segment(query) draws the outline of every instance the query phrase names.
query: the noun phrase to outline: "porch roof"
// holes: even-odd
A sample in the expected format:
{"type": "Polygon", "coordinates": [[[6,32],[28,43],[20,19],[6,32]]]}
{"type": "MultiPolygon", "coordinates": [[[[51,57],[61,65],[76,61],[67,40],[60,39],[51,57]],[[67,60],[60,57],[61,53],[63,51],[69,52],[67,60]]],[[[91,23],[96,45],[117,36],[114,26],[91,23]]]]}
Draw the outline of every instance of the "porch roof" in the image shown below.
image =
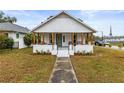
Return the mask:
{"type": "Polygon", "coordinates": [[[92,32],[88,31],[90,32],[86,31],[58,31],[60,32],[56,31],[52,31],[48,32],[50,31],[39,32],[35,31],[34,33],[95,33],[93,32],[92,32]]]}

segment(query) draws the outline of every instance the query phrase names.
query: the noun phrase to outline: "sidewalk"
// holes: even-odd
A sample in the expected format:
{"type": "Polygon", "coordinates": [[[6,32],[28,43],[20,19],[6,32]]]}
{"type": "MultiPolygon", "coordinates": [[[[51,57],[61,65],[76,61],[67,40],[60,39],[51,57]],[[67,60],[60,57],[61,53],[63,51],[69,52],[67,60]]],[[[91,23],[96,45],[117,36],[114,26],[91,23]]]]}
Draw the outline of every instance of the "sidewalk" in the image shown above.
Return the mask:
{"type": "Polygon", "coordinates": [[[71,61],[69,57],[57,57],[53,70],[53,71],[48,82],[51,83],[78,83],[75,73],[72,66],[71,61]]]}

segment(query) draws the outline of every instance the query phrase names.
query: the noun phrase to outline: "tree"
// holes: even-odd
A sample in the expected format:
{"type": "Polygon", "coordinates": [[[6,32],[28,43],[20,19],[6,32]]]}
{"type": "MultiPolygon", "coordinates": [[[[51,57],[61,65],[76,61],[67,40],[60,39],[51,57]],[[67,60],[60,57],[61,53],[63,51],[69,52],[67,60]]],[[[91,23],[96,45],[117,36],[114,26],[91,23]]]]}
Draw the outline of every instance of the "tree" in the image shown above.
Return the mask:
{"type": "Polygon", "coordinates": [[[7,22],[14,23],[18,20],[14,17],[12,17],[6,16],[8,17],[4,17],[4,21],[7,22]]]}
{"type": "Polygon", "coordinates": [[[28,33],[26,34],[25,34],[24,38],[24,42],[26,46],[30,47],[30,46],[32,43],[32,34],[28,33]]]}
{"type": "Polygon", "coordinates": [[[95,36],[94,39],[97,40],[101,40],[101,37],[97,36],[95,36]]]}
{"type": "Polygon", "coordinates": [[[4,12],[0,11],[0,22],[3,22],[4,18],[4,12]]]}
{"type": "Polygon", "coordinates": [[[4,12],[0,11],[0,23],[8,22],[13,23],[17,22],[17,19],[14,17],[6,16],[4,12]]]}

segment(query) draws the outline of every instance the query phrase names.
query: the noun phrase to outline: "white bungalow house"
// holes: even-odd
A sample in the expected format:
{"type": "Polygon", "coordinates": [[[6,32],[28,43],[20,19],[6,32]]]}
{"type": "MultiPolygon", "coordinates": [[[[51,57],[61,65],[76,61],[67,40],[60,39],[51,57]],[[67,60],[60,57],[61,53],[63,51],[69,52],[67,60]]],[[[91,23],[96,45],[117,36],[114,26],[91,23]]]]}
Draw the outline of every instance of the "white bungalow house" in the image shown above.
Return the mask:
{"type": "Polygon", "coordinates": [[[61,56],[65,56],[74,55],[74,53],[93,53],[93,33],[94,33],[97,31],[95,30],[89,26],[85,24],[82,20],[78,19],[64,11],[63,11],[58,14],[54,16],[50,16],[46,21],[42,22],[41,23],[41,24],[35,27],[32,31],[34,37],[33,44],[33,53],[42,52],[49,52],[53,55],[61,56]]]}
{"type": "Polygon", "coordinates": [[[13,48],[19,48],[20,49],[26,47],[24,43],[23,36],[24,38],[24,35],[30,31],[29,29],[15,24],[11,23],[7,23],[9,22],[5,23],[0,23],[0,34],[4,34],[9,37],[13,38],[14,42],[13,48]]]}

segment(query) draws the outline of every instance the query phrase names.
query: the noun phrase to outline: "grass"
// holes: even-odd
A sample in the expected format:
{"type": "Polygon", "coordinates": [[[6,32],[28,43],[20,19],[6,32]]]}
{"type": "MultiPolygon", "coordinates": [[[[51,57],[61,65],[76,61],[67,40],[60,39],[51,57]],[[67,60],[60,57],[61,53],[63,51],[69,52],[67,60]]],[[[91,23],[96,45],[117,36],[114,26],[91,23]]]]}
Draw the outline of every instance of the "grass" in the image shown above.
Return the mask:
{"type": "Polygon", "coordinates": [[[119,41],[117,42],[110,42],[111,45],[116,46],[123,46],[124,42],[123,41],[119,41]]]}
{"type": "Polygon", "coordinates": [[[102,82],[106,82],[111,83],[111,82],[115,83],[120,82],[124,82],[124,51],[115,50],[102,48],[98,47],[96,47],[95,50],[95,54],[91,56],[73,56],[71,57],[72,63],[74,67],[77,77],[80,83],[81,82],[88,82],[92,83],[94,82],[98,83],[97,82],[101,83],[102,82]]]}
{"type": "Polygon", "coordinates": [[[32,48],[27,48],[23,49],[19,49],[21,50],[17,49],[9,50],[0,51],[0,82],[23,82],[21,83],[26,82],[33,82],[31,83],[40,82],[48,82],[49,76],[50,78],[51,71],[52,71],[55,60],[55,57],[50,55],[34,55],[32,52],[32,48]]]}

